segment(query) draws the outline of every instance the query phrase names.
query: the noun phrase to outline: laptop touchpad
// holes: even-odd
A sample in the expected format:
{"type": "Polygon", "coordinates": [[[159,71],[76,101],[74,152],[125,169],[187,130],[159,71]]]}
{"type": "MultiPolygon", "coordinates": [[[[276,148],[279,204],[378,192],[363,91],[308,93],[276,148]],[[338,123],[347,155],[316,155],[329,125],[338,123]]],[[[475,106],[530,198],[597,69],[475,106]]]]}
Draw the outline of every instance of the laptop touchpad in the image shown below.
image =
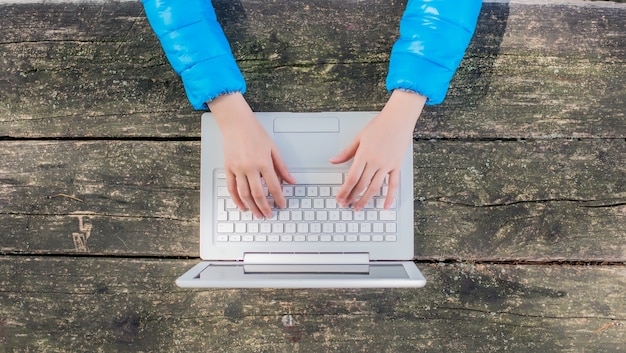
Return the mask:
{"type": "Polygon", "coordinates": [[[288,118],[278,118],[274,119],[274,131],[273,138],[285,162],[290,168],[309,167],[328,167],[330,164],[329,159],[340,152],[340,143],[339,122],[337,118],[302,118],[298,119],[288,118]]]}
{"type": "Polygon", "coordinates": [[[339,132],[339,120],[335,117],[316,117],[304,118],[306,117],[296,118],[291,117],[289,118],[275,118],[273,122],[273,129],[275,133],[324,133],[339,132]]]}

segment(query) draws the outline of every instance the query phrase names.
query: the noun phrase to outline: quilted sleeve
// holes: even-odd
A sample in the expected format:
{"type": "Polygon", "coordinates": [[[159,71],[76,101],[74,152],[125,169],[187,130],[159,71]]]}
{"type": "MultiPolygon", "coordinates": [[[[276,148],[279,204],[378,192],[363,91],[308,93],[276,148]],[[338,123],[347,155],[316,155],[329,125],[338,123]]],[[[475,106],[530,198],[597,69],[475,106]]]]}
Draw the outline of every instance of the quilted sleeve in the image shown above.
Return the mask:
{"type": "Polygon", "coordinates": [[[194,108],[199,110],[208,109],[206,103],[220,95],[233,92],[245,93],[246,85],[243,77],[232,54],[230,46],[218,21],[210,0],[142,0],[148,21],[156,34],[172,67],[181,77],[189,100],[194,108]]]}
{"type": "Polygon", "coordinates": [[[388,74],[386,84],[388,90],[401,89],[412,91],[426,96],[428,105],[439,104],[444,100],[450,81],[459,65],[474,32],[482,1],[478,0],[409,0],[400,23],[400,35],[392,49],[388,74]]]}

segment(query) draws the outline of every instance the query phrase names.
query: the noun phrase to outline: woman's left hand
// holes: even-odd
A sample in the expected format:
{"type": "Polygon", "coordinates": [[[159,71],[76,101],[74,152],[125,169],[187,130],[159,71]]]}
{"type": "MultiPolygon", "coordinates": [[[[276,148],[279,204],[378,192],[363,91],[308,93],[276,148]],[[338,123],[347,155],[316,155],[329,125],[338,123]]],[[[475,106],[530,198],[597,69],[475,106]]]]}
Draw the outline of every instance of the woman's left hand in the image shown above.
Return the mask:
{"type": "Polygon", "coordinates": [[[411,144],[414,128],[426,101],[426,97],[410,92],[398,90],[394,90],[383,110],[363,128],[351,144],[338,155],[330,159],[330,163],[339,164],[354,159],[344,183],[337,195],[336,200],[343,207],[351,205],[357,210],[361,210],[367,203],[380,189],[387,175],[389,176],[388,191],[384,204],[385,209],[389,208],[393,201],[399,184],[400,169],[404,155],[411,144]],[[361,198],[357,199],[362,192],[361,198]]]}

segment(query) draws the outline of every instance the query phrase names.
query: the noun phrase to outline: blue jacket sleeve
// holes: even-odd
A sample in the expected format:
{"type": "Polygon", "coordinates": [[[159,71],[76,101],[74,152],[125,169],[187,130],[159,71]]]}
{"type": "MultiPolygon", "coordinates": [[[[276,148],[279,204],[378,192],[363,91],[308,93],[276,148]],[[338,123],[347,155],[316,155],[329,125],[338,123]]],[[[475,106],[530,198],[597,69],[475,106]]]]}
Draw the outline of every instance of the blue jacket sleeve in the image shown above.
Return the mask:
{"type": "Polygon", "coordinates": [[[444,100],[451,79],[459,65],[474,32],[482,1],[478,0],[409,0],[400,23],[400,36],[392,48],[389,68],[386,84],[388,90],[403,89],[416,92],[427,97],[427,105],[440,104],[444,100]]]}
{"type": "Polygon", "coordinates": [[[218,22],[211,1],[207,0],[142,0],[148,20],[159,40],[172,67],[181,77],[189,100],[195,109],[208,109],[206,103],[222,94],[233,92],[245,92],[246,86],[245,81],[232,54],[230,46],[218,22]]]}

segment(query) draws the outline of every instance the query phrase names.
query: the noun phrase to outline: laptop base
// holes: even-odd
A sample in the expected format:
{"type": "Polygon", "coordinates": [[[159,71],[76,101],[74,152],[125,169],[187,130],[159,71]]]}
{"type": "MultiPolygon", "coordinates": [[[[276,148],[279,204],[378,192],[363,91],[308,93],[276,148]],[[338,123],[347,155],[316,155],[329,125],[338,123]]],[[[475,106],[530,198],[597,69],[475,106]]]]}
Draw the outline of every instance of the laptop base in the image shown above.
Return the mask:
{"type": "Polygon", "coordinates": [[[239,261],[203,261],[196,265],[176,280],[177,286],[185,288],[417,288],[425,286],[426,280],[413,261],[387,261],[381,262],[375,261],[364,264],[332,264],[322,265],[316,264],[299,266],[279,264],[259,264],[249,265],[239,261]]]}

